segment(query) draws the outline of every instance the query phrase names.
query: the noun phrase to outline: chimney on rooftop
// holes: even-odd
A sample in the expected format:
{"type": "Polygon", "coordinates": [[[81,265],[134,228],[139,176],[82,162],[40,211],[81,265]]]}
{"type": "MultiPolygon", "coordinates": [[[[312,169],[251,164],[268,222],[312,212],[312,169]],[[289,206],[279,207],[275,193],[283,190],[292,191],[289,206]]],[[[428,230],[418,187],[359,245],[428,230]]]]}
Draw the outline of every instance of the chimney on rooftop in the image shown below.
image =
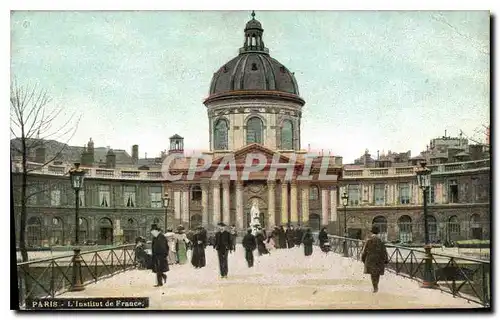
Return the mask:
{"type": "Polygon", "coordinates": [[[138,163],[139,153],[138,145],[133,145],[132,148],[132,160],[133,164],[137,164],[138,163]]]}

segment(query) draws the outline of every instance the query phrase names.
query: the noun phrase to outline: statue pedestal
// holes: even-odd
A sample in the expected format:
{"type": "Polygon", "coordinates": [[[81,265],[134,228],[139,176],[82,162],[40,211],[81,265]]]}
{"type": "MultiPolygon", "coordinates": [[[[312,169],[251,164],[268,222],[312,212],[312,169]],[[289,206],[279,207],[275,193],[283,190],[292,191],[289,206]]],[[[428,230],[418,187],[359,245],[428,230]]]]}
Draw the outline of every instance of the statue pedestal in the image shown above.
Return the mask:
{"type": "Polygon", "coordinates": [[[259,217],[257,216],[258,217],[253,217],[252,220],[250,227],[252,228],[252,234],[255,236],[257,234],[258,230],[261,226],[259,217]]]}

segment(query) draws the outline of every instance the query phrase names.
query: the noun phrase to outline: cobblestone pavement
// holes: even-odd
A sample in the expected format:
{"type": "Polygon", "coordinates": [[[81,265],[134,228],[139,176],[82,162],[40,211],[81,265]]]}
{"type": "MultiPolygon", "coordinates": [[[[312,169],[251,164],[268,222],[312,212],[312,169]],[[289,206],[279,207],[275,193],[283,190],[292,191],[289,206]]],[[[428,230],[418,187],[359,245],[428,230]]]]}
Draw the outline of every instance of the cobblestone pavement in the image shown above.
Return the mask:
{"type": "Polygon", "coordinates": [[[190,264],[171,266],[166,285],[154,288],[155,276],[150,270],[132,270],[88,286],[85,291],[65,293],[59,297],[150,297],[150,309],[203,309],[207,310],[254,309],[408,309],[461,308],[480,308],[481,306],[436,290],[420,288],[417,282],[388,272],[381,278],[379,293],[373,293],[368,275],[363,275],[363,263],[331,253],[326,255],[315,247],[313,255],[305,258],[302,248],[275,250],[268,256],[257,257],[254,268],[248,268],[245,262],[243,248],[239,246],[236,252],[229,255],[229,275],[227,279],[220,279],[216,252],[211,247],[207,248],[207,267],[195,270],[190,264]]]}

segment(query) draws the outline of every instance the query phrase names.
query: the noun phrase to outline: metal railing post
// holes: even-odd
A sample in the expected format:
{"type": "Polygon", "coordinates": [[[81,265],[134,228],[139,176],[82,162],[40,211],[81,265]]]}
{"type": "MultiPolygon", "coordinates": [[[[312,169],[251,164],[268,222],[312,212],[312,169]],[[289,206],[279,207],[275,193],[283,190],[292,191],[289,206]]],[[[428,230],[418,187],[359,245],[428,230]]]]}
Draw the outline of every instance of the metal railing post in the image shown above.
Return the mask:
{"type": "Polygon", "coordinates": [[[80,248],[75,248],[74,251],[73,260],[73,264],[72,285],[70,289],[70,291],[83,291],[85,288],[83,284],[82,278],[82,274],[81,265],[82,259],[80,253],[80,248]]]}

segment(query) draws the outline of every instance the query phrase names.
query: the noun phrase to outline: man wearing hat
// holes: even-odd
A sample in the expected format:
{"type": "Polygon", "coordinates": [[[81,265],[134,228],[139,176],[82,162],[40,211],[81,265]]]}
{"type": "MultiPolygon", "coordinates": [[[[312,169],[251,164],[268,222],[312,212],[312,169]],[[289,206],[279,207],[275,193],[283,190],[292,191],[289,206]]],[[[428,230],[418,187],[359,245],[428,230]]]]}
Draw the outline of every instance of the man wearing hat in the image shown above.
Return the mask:
{"type": "Polygon", "coordinates": [[[226,229],[226,225],[222,222],[218,224],[219,229],[215,235],[215,242],[214,249],[217,250],[219,262],[220,274],[222,278],[227,278],[228,268],[228,252],[231,247],[231,237],[230,233],[226,229]]]}
{"type": "Polygon", "coordinates": [[[152,242],[152,272],[156,273],[157,279],[157,284],[154,286],[157,287],[161,286],[166,282],[167,278],[165,272],[169,272],[169,268],[167,260],[169,249],[166,238],[158,227],[156,223],[151,226],[151,233],[153,237],[152,242]]]}
{"type": "Polygon", "coordinates": [[[248,264],[248,268],[253,267],[254,261],[253,251],[256,249],[256,239],[254,235],[252,233],[252,228],[247,229],[247,233],[244,237],[242,241],[242,244],[245,250],[245,258],[248,264]]]}

